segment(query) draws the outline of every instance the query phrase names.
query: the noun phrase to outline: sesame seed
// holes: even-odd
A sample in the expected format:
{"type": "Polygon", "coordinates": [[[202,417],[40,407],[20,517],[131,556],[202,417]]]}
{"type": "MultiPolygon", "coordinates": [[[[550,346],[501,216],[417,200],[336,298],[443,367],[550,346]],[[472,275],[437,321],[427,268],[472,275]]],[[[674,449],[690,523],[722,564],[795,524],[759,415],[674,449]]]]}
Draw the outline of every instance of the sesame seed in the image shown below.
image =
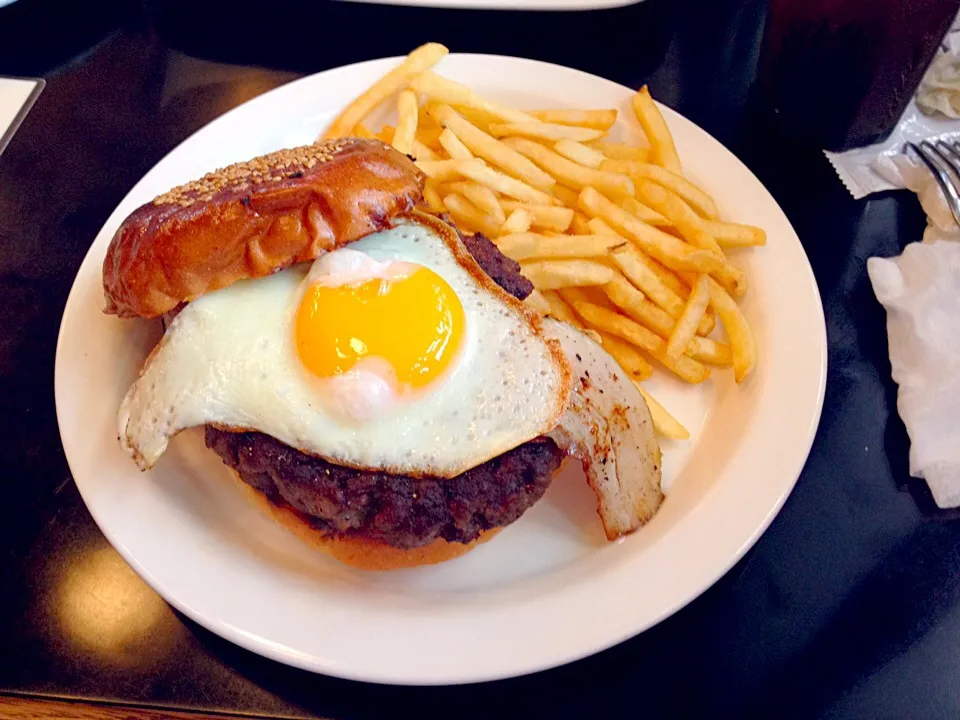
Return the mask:
{"type": "Polygon", "coordinates": [[[199,179],[174,188],[156,198],[152,203],[157,206],[167,204],[189,207],[196,201],[208,202],[220,193],[247,190],[252,185],[260,185],[266,182],[280,182],[293,176],[303,175],[305,169],[311,169],[320,164],[332,161],[337,154],[348,147],[362,141],[352,138],[341,138],[316,143],[312,145],[282,150],[216,170],[199,179]]]}

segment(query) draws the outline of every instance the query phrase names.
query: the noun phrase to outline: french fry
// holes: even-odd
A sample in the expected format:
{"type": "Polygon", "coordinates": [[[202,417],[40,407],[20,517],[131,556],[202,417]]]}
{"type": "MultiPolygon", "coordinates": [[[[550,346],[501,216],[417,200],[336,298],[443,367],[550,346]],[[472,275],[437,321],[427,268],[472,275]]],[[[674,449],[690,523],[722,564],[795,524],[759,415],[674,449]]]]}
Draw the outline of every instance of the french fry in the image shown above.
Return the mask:
{"type": "Polygon", "coordinates": [[[589,221],[587,217],[578,211],[575,211],[569,230],[571,232],[575,235],[588,235],[593,234],[589,226],[589,221]]]}
{"type": "Polygon", "coordinates": [[[654,398],[635,380],[635,385],[646,402],[651,415],[655,432],[665,437],[682,440],[690,439],[690,432],[678,421],[654,398]]]}
{"type": "Polygon", "coordinates": [[[698,383],[707,379],[711,371],[702,364],[684,355],[674,358],[667,356],[665,350],[665,341],[650,330],[631,319],[595,304],[587,302],[578,302],[573,306],[577,313],[585,322],[599,330],[611,333],[646,351],[667,368],[687,382],[698,383]]]}
{"type": "Polygon", "coordinates": [[[430,103],[428,113],[442,126],[450,129],[471,152],[540,190],[549,191],[556,182],[553,177],[543,171],[532,162],[515,150],[476,127],[448,105],[430,103]]]}
{"type": "Polygon", "coordinates": [[[414,139],[416,134],[418,117],[417,95],[408,89],[400,93],[397,100],[398,122],[392,141],[393,147],[403,154],[411,154],[414,139]]]}
{"type": "Polygon", "coordinates": [[[578,192],[557,183],[552,189],[553,196],[564,206],[572,208],[576,207],[578,196],[578,192]]]}
{"type": "Polygon", "coordinates": [[[704,363],[716,366],[727,367],[732,366],[732,353],[730,345],[710,338],[695,336],[687,347],[685,353],[694,359],[704,363]]]}
{"type": "Polygon", "coordinates": [[[438,182],[442,182],[459,179],[462,174],[460,170],[461,166],[460,161],[454,160],[418,160],[416,164],[428,177],[438,182]]]}
{"type": "Polygon", "coordinates": [[[713,278],[708,278],[710,301],[723,324],[729,338],[733,360],[734,377],[737,383],[742,383],[757,365],[757,350],[752,331],[737,304],[724,289],[713,278]]]}
{"type": "Polygon", "coordinates": [[[498,237],[501,223],[495,218],[483,212],[458,193],[452,193],[443,197],[444,206],[457,221],[462,220],[470,226],[477,229],[488,237],[498,237]]]}
{"type": "Polygon", "coordinates": [[[611,253],[611,259],[629,280],[651,300],[668,313],[671,317],[676,319],[680,318],[684,310],[684,300],[670,289],[648,266],[645,262],[641,252],[632,243],[620,247],[611,253]]]}
{"type": "Polygon", "coordinates": [[[658,229],[644,223],[603,196],[591,186],[581,191],[578,207],[592,217],[599,216],[617,230],[624,234],[646,252],[670,268],[703,272],[711,272],[722,264],[712,253],[699,249],[692,248],[681,240],[658,229]]]}
{"type": "Polygon", "coordinates": [[[376,135],[376,138],[387,144],[392,144],[393,137],[395,132],[395,127],[391,125],[384,125],[376,135]]]}
{"type": "Polygon", "coordinates": [[[537,260],[526,263],[521,263],[521,273],[525,276],[539,289],[554,289],[573,286],[602,285],[610,281],[614,274],[614,270],[604,263],[588,260],[572,259],[570,260],[537,260]]]}
{"type": "Polygon", "coordinates": [[[605,158],[602,153],[582,143],[571,139],[564,138],[557,141],[554,145],[554,150],[559,154],[571,161],[592,169],[599,169],[605,158]]]}
{"type": "Polygon", "coordinates": [[[442,129],[432,121],[430,125],[422,127],[418,125],[416,137],[425,145],[429,147],[436,152],[442,151],[442,147],[439,143],[439,139],[442,129]]]}
{"type": "Polygon", "coordinates": [[[527,232],[531,226],[532,220],[531,216],[526,210],[519,209],[511,211],[506,220],[501,227],[500,231],[502,235],[527,232]]]}
{"type": "MultiPolygon", "coordinates": [[[[686,298],[689,294],[689,287],[672,271],[661,264],[656,260],[646,255],[641,255],[642,260],[652,272],[656,273],[662,282],[681,298],[686,298]]],[[[601,218],[597,217],[588,220],[588,229],[595,234],[611,234],[621,238],[624,237],[615,231],[601,218]]]]}
{"type": "Polygon", "coordinates": [[[628,175],[634,178],[645,178],[661,185],[682,198],[699,214],[706,219],[715,220],[719,214],[716,203],[710,195],[683,176],[653,164],[645,163],[631,163],[632,168],[628,175]]]}
{"type": "Polygon", "coordinates": [[[665,217],[655,210],[640,202],[635,198],[626,198],[620,202],[620,206],[646,223],[658,227],[663,228],[670,227],[672,223],[665,217]]]}
{"type": "Polygon", "coordinates": [[[470,151],[449,128],[445,128],[440,132],[439,142],[451,159],[462,160],[472,159],[474,156],[470,151]]]}
{"type": "Polygon", "coordinates": [[[646,84],[631,98],[634,112],[653,149],[653,158],[656,163],[675,173],[681,173],[681,165],[672,136],[662,114],[650,95],[646,84]]]}
{"type": "Polygon", "coordinates": [[[434,213],[441,213],[445,211],[445,206],[438,191],[436,181],[428,180],[425,184],[423,192],[424,199],[429,210],[434,213]]]}
{"type": "Polygon", "coordinates": [[[540,144],[524,138],[511,137],[504,140],[504,144],[532,161],[545,170],[559,182],[575,189],[580,189],[591,186],[615,196],[632,196],[634,192],[633,182],[624,174],[606,173],[588,168],[573,162],[540,144]]]}
{"type": "Polygon", "coordinates": [[[548,314],[556,319],[574,326],[582,330],[586,328],[582,322],[571,307],[562,299],[557,290],[545,290],[541,293],[550,306],[550,310],[548,314]]]}
{"type": "Polygon", "coordinates": [[[654,210],[667,218],[690,244],[712,252],[722,261],[722,265],[713,273],[718,281],[735,297],[740,297],[745,294],[747,287],[746,275],[742,270],[732,265],[724,255],[716,240],[706,232],[703,221],[699,217],[685,201],[662,186],[645,178],[637,177],[635,181],[637,197],[654,210]]]}
{"type": "Polygon", "coordinates": [[[556,237],[551,237],[534,233],[517,233],[509,235],[501,235],[497,241],[497,246],[504,255],[518,261],[534,258],[582,258],[605,257],[610,249],[616,245],[616,239],[604,236],[577,236],[563,235],[556,237]]]}
{"type": "Polygon", "coordinates": [[[437,43],[428,43],[415,49],[395,68],[389,72],[357,98],[335,119],[323,134],[324,139],[341,137],[347,134],[356,126],[373,110],[389,97],[406,85],[410,80],[433,66],[449,53],[447,48],[437,43]]]}
{"type": "Polygon", "coordinates": [[[761,228],[748,225],[726,222],[705,220],[703,224],[706,231],[713,236],[721,247],[730,248],[761,246],[766,244],[766,232],[761,228]]]}
{"type": "Polygon", "coordinates": [[[493,217],[501,224],[505,222],[506,216],[504,210],[496,196],[488,187],[472,181],[459,181],[450,183],[446,186],[450,191],[461,194],[483,212],[493,217]]]}
{"type": "Polygon", "coordinates": [[[513,200],[503,200],[502,205],[505,210],[510,211],[522,209],[528,212],[531,216],[533,226],[560,232],[566,231],[572,222],[574,210],[569,208],[518,202],[513,200]]]}
{"type": "Polygon", "coordinates": [[[603,154],[606,158],[614,160],[624,160],[638,162],[649,162],[650,158],[651,148],[647,146],[638,147],[624,144],[600,140],[591,142],[590,146],[603,154]]]}
{"type": "Polygon", "coordinates": [[[457,167],[460,174],[464,177],[486,186],[499,194],[525,202],[536,204],[552,204],[557,202],[552,196],[521,181],[492,169],[479,159],[465,161],[458,161],[457,167]]]}
{"type": "Polygon", "coordinates": [[[551,310],[550,304],[544,296],[539,290],[533,289],[524,301],[526,305],[545,315],[550,314],[551,310]]]}
{"type": "Polygon", "coordinates": [[[670,335],[666,348],[666,354],[672,358],[676,358],[685,352],[689,344],[696,336],[697,328],[706,311],[710,297],[708,285],[708,276],[700,275],[691,292],[683,311],[670,335]]]}
{"type": "Polygon", "coordinates": [[[622,275],[616,274],[612,281],[601,287],[611,302],[625,314],[656,333],[663,338],[669,338],[676,321],[665,311],[646,298],[643,293],[639,290],[622,275]]]}
{"type": "Polygon", "coordinates": [[[360,123],[355,126],[350,134],[355,137],[366,139],[374,139],[376,136],[362,123],[360,123]]]}
{"type": "Polygon", "coordinates": [[[619,337],[606,333],[598,331],[602,346],[620,365],[634,381],[649,379],[653,373],[653,367],[634,346],[619,337]]]}
{"type": "Polygon", "coordinates": [[[521,137],[544,141],[556,141],[564,138],[576,141],[583,142],[598,139],[606,135],[605,131],[581,127],[547,123],[538,121],[523,123],[498,123],[489,125],[489,133],[496,137],[521,137]]]}
{"type": "Polygon", "coordinates": [[[418,160],[437,160],[438,158],[437,154],[429,147],[415,137],[412,143],[412,147],[411,154],[418,160]]]}
{"type": "Polygon", "coordinates": [[[477,109],[509,123],[516,123],[537,122],[536,118],[523,112],[483,98],[468,87],[460,83],[438,75],[428,70],[421,73],[410,82],[410,86],[413,90],[429,97],[433,100],[440,103],[477,109]]]}
{"type": "Polygon", "coordinates": [[[585,127],[608,131],[617,121],[617,110],[613,109],[580,110],[576,109],[550,109],[529,111],[528,113],[542,122],[585,127]]]}

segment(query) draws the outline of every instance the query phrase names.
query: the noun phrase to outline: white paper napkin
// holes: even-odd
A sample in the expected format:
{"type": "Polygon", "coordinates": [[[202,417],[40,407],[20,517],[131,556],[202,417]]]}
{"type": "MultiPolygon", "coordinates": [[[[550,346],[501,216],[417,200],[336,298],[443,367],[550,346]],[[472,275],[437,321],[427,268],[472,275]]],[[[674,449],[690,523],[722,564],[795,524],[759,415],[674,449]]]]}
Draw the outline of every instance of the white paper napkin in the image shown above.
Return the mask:
{"type": "Polygon", "coordinates": [[[0,78],[0,153],[4,149],[38,94],[43,85],[42,81],[16,78],[0,78]]]}
{"type": "Polygon", "coordinates": [[[866,265],[875,294],[887,310],[887,327],[893,380],[899,385],[897,407],[911,440],[909,463],[911,476],[925,479],[939,507],[960,507],[960,242],[938,241],[909,244],[901,256],[889,259],[870,258],[866,265]]]}

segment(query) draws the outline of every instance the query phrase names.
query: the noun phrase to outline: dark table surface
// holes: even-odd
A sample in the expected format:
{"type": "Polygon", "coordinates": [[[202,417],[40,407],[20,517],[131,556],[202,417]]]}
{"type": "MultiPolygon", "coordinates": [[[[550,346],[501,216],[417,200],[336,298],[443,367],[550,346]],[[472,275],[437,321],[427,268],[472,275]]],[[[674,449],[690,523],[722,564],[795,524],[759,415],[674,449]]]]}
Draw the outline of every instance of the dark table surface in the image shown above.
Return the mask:
{"type": "Polygon", "coordinates": [[[927,718],[960,718],[960,521],[934,509],[925,488],[907,477],[907,434],[896,412],[882,308],[873,297],[864,268],[868,256],[894,254],[921,235],[924,219],[914,196],[901,192],[853,202],[817,149],[782,138],[768,125],[764,105],[751,94],[765,10],[763,1],[650,1],[630,8],[584,14],[481,13],[349,5],[312,0],[275,0],[246,9],[236,2],[103,0],[75,10],[69,0],[22,0],[0,11],[0,74],[43,76],[49,83],[0,162],[0,691],[164,707],[297,717],[374,718],[405,712],[427,717],[582,716],[643,713],[648,716],[927,718]],[[827,317],[830,365],[822,422],[805,470],[782,512],[752,551],[709,591],[653,630],[599,655],[535,676],[460,688],[405,688],[374,686],[311,675],[254,656],[215,637],[172,611],[126,567],[93,524],[70,477],[57,432],[52,380],[58,324],[75,271],[104,220],[141,175],[186,136],[231,107],[300,75],[371,57],[399,54],[428,39],[458,50],[524,55],[578,67],[634,87],[647,81],[656,95],[715,135],[749,165],[783,206],[805,246],[821,290],[827,317]],[[89,632],[70,619],[87,617],[89,632]]]}

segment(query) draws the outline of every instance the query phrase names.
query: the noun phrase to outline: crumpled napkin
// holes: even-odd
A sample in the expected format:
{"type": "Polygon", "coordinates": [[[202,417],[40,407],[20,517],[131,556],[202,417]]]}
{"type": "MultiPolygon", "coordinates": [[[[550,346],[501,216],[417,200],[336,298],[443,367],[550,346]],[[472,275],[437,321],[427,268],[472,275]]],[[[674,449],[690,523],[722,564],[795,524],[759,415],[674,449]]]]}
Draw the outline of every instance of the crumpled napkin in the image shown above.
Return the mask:
{"type": "Polygon", "coordinates": [[[899,385],[897,404],[898,411],[906,426],[911,442],[909,461],[911,476],[925,479],[938,506],[945,508],[960,506],[960,243],[941,240],[922,243],[912,243],[896,259],[870,258],[866,265],[875,294],[887,310],[887,327],[893,380],[899,385]]]}
{"type": "Polygon", "coordinates": [[[927,226],[923,238],[923,243],[930,243],[939,240],[960,240],[960,230],[955,221],[939,186],[929,169],[911,155],[880,156],[873,165],[874,169],[888,182],[895,187],[909,189],[916,193],[927,216],[927,226]]]}

